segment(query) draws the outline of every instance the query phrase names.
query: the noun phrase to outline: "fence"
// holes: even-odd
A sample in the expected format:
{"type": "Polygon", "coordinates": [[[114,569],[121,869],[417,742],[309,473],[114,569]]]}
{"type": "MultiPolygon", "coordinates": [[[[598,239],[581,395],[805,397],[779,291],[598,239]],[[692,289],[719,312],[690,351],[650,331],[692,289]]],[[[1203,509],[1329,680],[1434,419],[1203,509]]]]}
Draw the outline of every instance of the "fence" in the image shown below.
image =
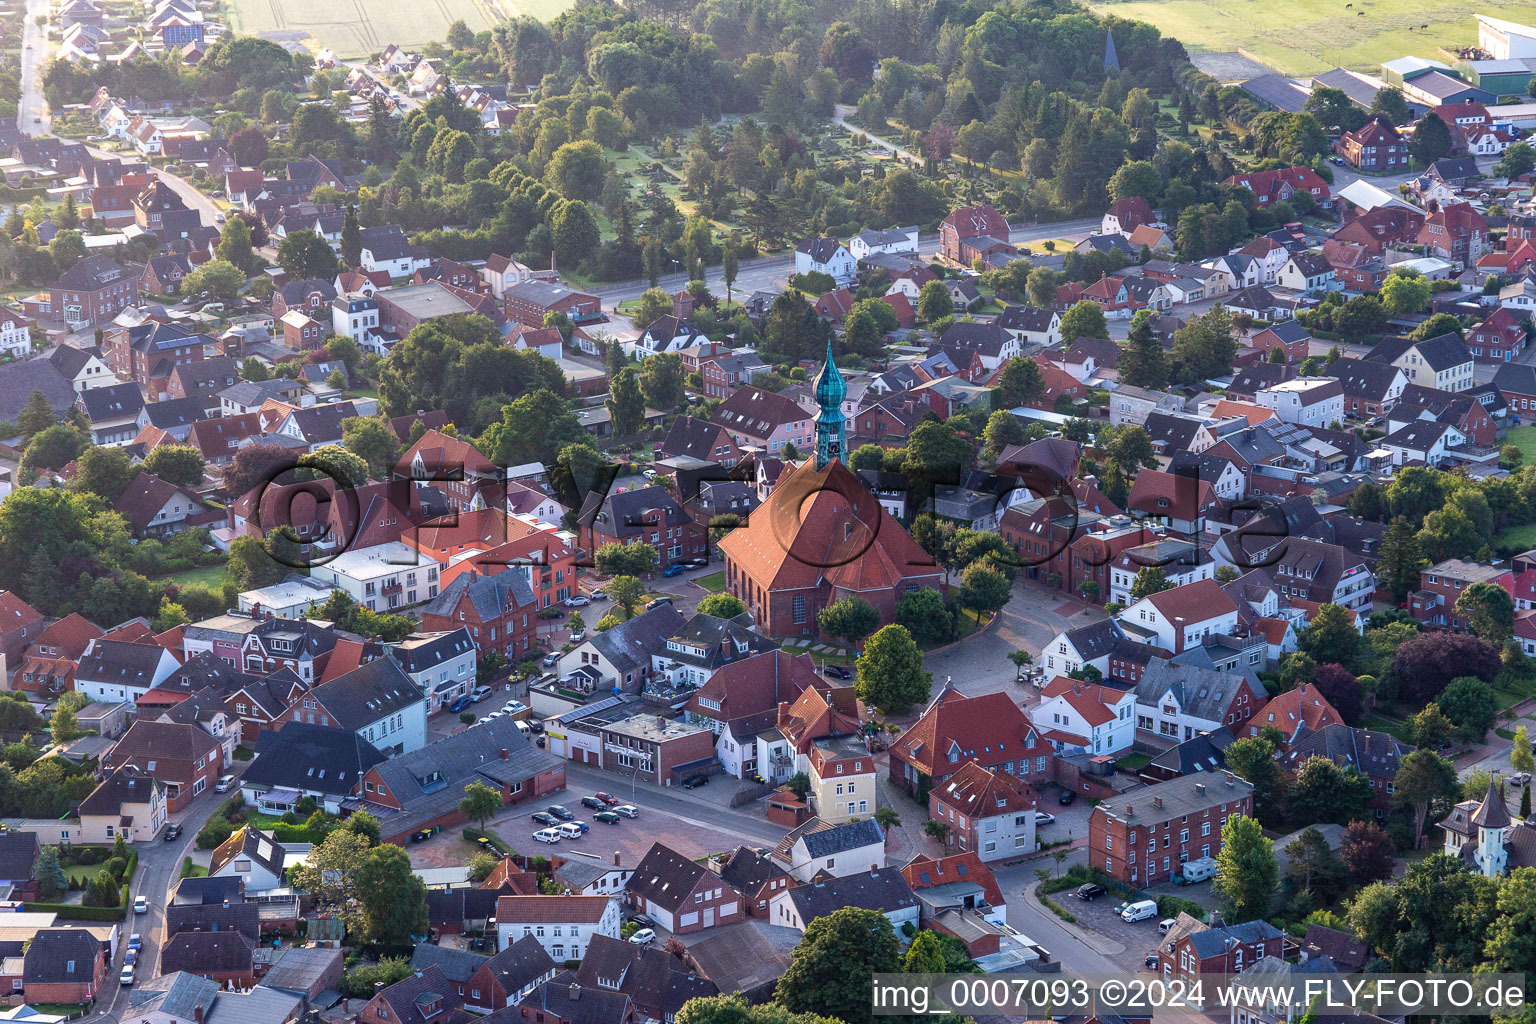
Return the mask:
{"type": "Polygon", "coordinates": [[[775,791],[779,787],[770,783],[760,783],[746,782],[731,796],[730,806],[734,808],[762,799],[775,791]]]}

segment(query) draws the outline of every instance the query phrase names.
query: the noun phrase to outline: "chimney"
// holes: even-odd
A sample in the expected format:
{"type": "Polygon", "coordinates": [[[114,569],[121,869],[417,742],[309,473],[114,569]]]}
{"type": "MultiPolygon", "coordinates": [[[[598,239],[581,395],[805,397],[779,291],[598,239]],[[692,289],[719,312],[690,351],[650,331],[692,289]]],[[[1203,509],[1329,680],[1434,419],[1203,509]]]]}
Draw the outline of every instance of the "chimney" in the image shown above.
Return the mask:
{"type": "Polygon", "coordinates": [[[1235,776],[1231,771],[1225,773],[1225,783],[1227,787],[1233,787],[1235,784],[1235,776]]]}
{"type": "Polygon", "coordinates": [[[205,1008],[203,1004],[198,1004],[194,1006],[193,1014],[193,1018],[196,1024],[203,1024],[205,1012],[205,1008]]]}
{"type": "Polygon", "coordinates": [[[509,759],[509,752],[508,748],[501,748],[500,753],[501,759],[509,759]]]}
{"type": "Polygon", "coordinates": [[[1159,795],[1154,795],[1152,799],[1155,807],[1162,808],[1163,804],[1163,798],[1159,795]]]}
{"type": "Polygon", "coordinates": [[[1206,790],[1206,785],[1202,782],[1197,782],[1194,787],[1197,795],[1205,796],[1206,790]]]}
{"type": "Polygon", "coordinates": [[[374,992],[375,996],[382,992],[385,986],[382,981],[376,981],[374,984],[374,992]]]}
{"type": "Polygon", "coordinates": [[[613,853],[613,863],[615,867],[620,866],[621,862],[621,852],[616,849],[613,853]]]}
{"type": "Polygon", "coordinates": [[[573,1001],[579,1000],[582,992],[581,986],[577,983],[573,982],[570,986],[568,992],[569,998],[573,1001]]]}
{"type": "Polygon", "coordinates": [[[1127,816],[1134,816],[1134,805],[1128,804],[1124,806],[1124,814],[1127,816]]]}

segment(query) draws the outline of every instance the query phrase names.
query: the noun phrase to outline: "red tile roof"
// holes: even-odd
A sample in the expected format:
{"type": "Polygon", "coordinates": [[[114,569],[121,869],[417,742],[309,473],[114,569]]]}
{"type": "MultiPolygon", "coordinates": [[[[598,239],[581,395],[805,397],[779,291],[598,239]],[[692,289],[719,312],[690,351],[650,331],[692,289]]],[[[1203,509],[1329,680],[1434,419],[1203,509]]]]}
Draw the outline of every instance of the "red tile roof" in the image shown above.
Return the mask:
{"type": "Polygon", "coordinates": [[[73,612],[48,626],[34,641],[35,645],[56,648],[60,656],[78,661],[89,641],[102,637],[104,631],[78,613],[73,612]]]}
{"type": "Polygon", "coordinates": [[[1342,718],[1315,685],[1302,684],[1295,689],[1274,697],[1245,724],[1249,735],[1256,735],[1265,725],[1273,725],[1278,728],[1288,743],[1295,738],[1298,730],[1304,725],[1311,731],[1317,731],[1327,725],[1343,723],[1342,718]]]}
{"type": "Polygon", "coordinates": [[[969,762],[932,792],[934,798],[968,817],[978,818],[1035,808],[1038,804],[1038,795],[1029,784],[1007,772],[991,770],[976,762],[969,762]]]}
{"type": "Polygon", "coordinates": [[[1091,726],[1103,725],[1115,720],[1116,714],[1110,708],[1124,698],[1126,691],[1102,685],[1061,676],[1055,676],[1042,691],[1042,696],[1048,699],[1060,696],[1091,726]]]}
{"type": "Polygon", "coordinates": [[[952,745],[967,760],[978,758],[995,763],[1046,752],[1031,722],[1009,695],[999,692],[970,697],[947,687],[935,699],[914,724],[893,743],[891,749],[930,775],[942,774],[940,767],[952,745]]]}
{"type": "Polygon", "coordinates": [[[960,881],[973,882],[983,887],[988,903],[995,907],[1002,907],[1007,903],[994,876],[973,850],[947,855],[937,860],[921,852],[901,869],[902,876],[913,890],[960,881]]]}
{"type": "Polygon", "coordinates": [[[531,896],[509,895],[499,897],[496,906],[496,919],[498,923],[514,922],[532,924],[562,922],[595,923],[601,920],[612,897],[601,895],[587,895],[531,896]]]}
{"type": "Polygon", "coordinates": [[[1143,468],[1136,474],[1126,508],[1154,515],[1160,515],[1187,521],[1196,520],[1207,508],[1220,503],[1210,481],[1143,468]]]}
{"type": "Polygon", "coordinates": [[[1196,581],[1151,595],[1147,598],[1169,623],[1182,622],[1187,625],[1208,620],[1219,616],[1237,611],[1237,605],[1217,581],[1210,579],[1196,581]]]}

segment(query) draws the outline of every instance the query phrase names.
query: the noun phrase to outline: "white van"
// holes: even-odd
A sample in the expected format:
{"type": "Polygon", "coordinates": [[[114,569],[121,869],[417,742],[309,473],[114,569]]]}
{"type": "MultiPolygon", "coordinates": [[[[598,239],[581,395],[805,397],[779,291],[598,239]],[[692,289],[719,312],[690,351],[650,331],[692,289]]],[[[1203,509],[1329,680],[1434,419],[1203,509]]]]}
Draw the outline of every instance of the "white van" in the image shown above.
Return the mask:
{"type": "Polygon", "coordinates": [[[1183,863],[1180,873],[1186,884],[1193,884],[1206,881],[1214,877],[1217,872],[1217,863],[1215,859],[1210,857],[1203,857],[1183,863]]]}
{"type": "MultiPolygon", "coordinates": [[[[523,720],[514,720],[514,724],[518,730],[522,735],[527,736],[531,734],[531,729],[523,720]]],[[[511,714],[504,709],[495,713],[497,715],[511,714]]]]}
{"type": "Polygon", "coordinates": [[[1153,900],[1142,900],[1128,904],[1121,913],[1122,920],[1128,922],[1136,922],[1149,919],[1157,915],[1157,903],[1153,900]]]}

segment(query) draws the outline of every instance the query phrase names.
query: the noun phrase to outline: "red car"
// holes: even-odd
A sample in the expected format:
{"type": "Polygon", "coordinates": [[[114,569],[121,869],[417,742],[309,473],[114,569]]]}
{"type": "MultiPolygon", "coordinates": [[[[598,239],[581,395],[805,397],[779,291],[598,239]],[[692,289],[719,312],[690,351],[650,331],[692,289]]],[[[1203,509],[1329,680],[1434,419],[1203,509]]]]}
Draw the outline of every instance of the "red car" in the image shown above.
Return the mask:
{"type": "Polygon", "coordinates": [[[617,805],[620,801],[617,798],[606,792],[600,791],[594,794],[597,799],[602,801],[606,805],[610,807],[617,805]]]}

